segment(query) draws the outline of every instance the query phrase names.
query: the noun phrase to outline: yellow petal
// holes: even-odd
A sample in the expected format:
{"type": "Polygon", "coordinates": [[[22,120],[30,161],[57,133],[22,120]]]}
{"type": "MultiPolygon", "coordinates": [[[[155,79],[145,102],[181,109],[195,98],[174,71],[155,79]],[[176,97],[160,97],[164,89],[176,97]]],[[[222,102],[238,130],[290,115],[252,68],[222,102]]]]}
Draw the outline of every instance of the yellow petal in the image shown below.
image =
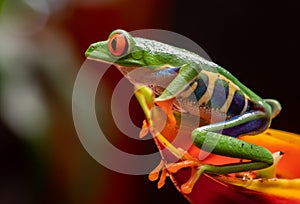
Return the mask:
{"type": "Polygon", "coordinates": [[[266,147],[268,149],[272,152],[282,151],[284,154],[277,167],[276,174],[277,172],[277,177],[289,179],[296,178],[300,178],[300,169],[299,171],[300,163],[300,135],[284,131],[273,129],[269,129],[264,132],[260,134],[253,136],[244,136],[239,138],[241,139],[254,144],[266,147]]]}
{"type": "Polygon", "coordinates": [[[244,180],[232,177],[220,176],[217,179],[217,180],[230,184],[237,186],[243,187],[247,189],[256,191],[261,193],[265,193],[270,195],[300,200],[300,178],[296,179],[264,179],[244,180]]]}

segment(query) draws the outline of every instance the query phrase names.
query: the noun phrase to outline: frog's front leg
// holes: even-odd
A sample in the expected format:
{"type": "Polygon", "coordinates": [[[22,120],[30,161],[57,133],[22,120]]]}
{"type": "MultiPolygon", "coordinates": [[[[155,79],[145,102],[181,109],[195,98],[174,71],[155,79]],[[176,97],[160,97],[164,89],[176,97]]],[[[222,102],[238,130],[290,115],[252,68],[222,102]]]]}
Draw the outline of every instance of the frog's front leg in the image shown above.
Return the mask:
{"type": "Polygon", "coordinates": [[[164,102],[170,99],[173,99],[179,95],[184,89],[188,87],[191,82],[199,75],[202,69],[200,66],[194,66],[187,64],[185,64],[181,66],[181,67],[178,74],[165,89],[161,95],[157,98],[156,97],[155,102],[164,102]]]}
{"type": "MultiPolygon", "coordinates": [[[[159,96],[154,100],[155,104],[161,107],[165,112],[166,113],[170,123],[175,124],[176,122],[172,112],[173,112],[173,103],[176,97],[180,95],[190,84],[193,80],[198,77],[202,69],[199,65],[195,66],[189,64],[185,64],[175,69],[179,69],[177,76],[175,77],[165,89],[160,96],[159,96]]],[[[193,90],[197,87],[191,87],[190,91],[195,91],[193,90]]]]}
{"type": "MultiPolygon", "coordinates": [[[[142,108],[147,119],[143,123],[143,127],[140,133],[140,137],[145,136],[149,131],[154,138],[156,142],[158,147],[162,146],[166,148],[179,160],[183,161],[179,167],[176,167],[176,164],[168,164],[163,158],[160,163],[149,175],[149,179],[153,181],[159,179],[159,172],[161,171],[160,178],[158,184],[158,188],[161,188],[164,184],[165,179],[169,174],[170,170],[174,171],[174,169],[178,169],[185,167],[198,167],[201,162],[183,150],[179,148],[173,146],[159,131],[155,129],[155,125],[156,121],[160,116],[159,114],[157,115],[154,113],[161,113],[155,111],[157,110],[154,105],[154,96],[152,92],[148,87],[144,86],[140,86],[136,85],[135,88],[135,93],[136,97],[142,108]],[[154,114],[157,117],[153,117],[154,114]]],[[[171,114],[174,118],[172,111],[172,107],[169,102],[171,101],[166,101],[161,103],[160,102],[160,107],[164,110],[167,115],[171,114]]],[[[176,128],[172,125],[177,125],[170,122],[173,121],[169,121],[169,122],[173,128],[176,128]]],[[[171,120],[175,120],[176,123],[175,118],[171,120]]]]}

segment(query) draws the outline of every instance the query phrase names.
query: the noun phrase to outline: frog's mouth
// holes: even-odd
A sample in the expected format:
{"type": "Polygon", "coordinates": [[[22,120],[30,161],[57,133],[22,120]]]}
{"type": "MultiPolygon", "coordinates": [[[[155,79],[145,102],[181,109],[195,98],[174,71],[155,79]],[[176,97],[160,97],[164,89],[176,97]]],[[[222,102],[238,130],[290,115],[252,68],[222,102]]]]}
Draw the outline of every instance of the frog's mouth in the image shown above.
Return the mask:
{"type": "Polygon", "coordinates": [[[131,67],[121,66],[115,63],[100,59],[99,58],[87,57],[88,60],[96,61],[106,64],[112,65],[114,66],[126,77],[127,74],[133,70],[137,68],[138,67],[131,67]]]}
{"type": "Polygon", "coordinates": [[[106,64],[112,65],[116,67],[131,83],[136,84],[140,84],[149,86],[153,87],[154,86],[167,87],[172,80],[177,76],[178,73],[175,69],[175,71],[163,69],[154,69],[147,67],[139,67],[133,66],[131,67],[119,65],[119,64],[100,59],[99,58],[87,57],[88,60],[97,61],[106,64]]]}

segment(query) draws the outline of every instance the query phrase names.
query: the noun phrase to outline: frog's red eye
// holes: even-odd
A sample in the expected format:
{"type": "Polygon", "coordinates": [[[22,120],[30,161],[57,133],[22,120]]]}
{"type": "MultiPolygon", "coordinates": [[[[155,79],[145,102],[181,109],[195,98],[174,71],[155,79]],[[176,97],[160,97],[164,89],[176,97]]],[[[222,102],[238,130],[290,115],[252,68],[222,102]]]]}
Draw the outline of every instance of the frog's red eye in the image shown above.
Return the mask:
{"type": "Polygon", "coordinates": [[[118,57],[123,55],[127,52],[129,47],[127,38],[122,34],[116,33],[117,34],[113,34],[110,38],[108,44],[109,52],[110,50],[111,54],[118,57]]]}

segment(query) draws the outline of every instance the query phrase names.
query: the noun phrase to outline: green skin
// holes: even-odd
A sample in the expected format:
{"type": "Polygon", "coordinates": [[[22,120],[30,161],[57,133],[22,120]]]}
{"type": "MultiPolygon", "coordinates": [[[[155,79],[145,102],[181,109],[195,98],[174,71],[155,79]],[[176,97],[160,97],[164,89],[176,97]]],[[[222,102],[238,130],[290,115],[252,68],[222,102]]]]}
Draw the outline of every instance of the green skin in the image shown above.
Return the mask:
{"type": "MultiPolygon", "coordinates": [[[[281,106],[276,100],[268,99],[263,100],[240,82],[226,70],[213,62],[208,61],[192,52],[165,44],[152,40],[141,38],[133,37],[127,32],[123,30],[115,30],[109,35],[108,40],[95,43],[90,46],[85,54],[87,58],[115,65],[124,75],[137,68],[144,67],[153,70],[161,70],[167,67],[181,67],[177,76],[171,79],[166,88],[154,101],[165,101],[178,96],[197,78],[202,70],[209,72],[216,73],[228,79],[244,93],[252,103],[260,107],[261,111],[255,111],[252,113],[246,113],[236,117],[232,120],[227,120],[211,124],[197,128],[192,132],[192,137],[195,145],[200,148],[204,146],[213,153],[226,156],[250,160],[253,162],[236,163],[220,166],[208,165],[204,165],[199,168],[199,175],[204,172],[215,174],[224,174],[248,171],[262,169],[273,165],[273,158],[272,153],[263,147],[254,145],[229,136],[218,133],[216,132],[220,130],[237,126],[259,118],[264,118],[268,121],[258,130],[253,130],[248,134],[256,134],[263,131],[269,127],[272,118],[276,116],[281,110],[281,106]],[[109,47],[109,43],[112,43],[111,38],[117,34],[121,34],[127,41],[127,45],[125,49],[116,56],[109,47]]],[[[137,85],[143,82],[131,81],[137,85]]],[[[112,47],[115,48],[116,44],[112,47]]]]}

